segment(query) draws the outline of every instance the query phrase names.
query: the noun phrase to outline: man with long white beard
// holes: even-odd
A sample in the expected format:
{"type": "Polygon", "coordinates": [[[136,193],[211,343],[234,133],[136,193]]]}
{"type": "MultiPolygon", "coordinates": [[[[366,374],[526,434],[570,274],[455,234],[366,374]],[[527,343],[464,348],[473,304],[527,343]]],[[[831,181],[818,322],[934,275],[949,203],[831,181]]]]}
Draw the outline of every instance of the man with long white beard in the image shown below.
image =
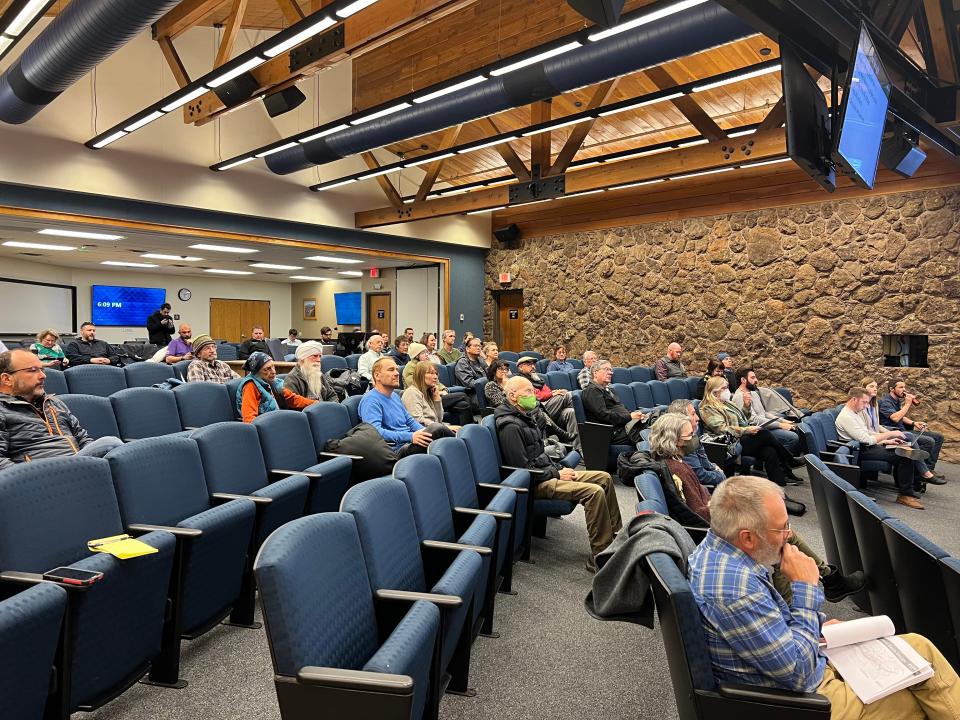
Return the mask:
{"type": "Polygon", "coordinates": [[[322,344],[315,341],[307,341],[298,346],[295,352],[297,366],[288,373],[284,380],[284,387],[297,394],[310,399],[335,402],[339,401],[337,393],[324,376],[321,365],[322,351],[322,344]]]}

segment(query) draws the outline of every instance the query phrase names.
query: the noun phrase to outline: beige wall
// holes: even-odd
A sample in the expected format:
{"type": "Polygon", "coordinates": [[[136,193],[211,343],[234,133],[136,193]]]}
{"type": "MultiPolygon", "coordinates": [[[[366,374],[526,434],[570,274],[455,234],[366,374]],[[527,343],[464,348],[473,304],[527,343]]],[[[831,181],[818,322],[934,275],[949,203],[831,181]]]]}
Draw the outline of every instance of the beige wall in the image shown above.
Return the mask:
{"type": "Polygon", "coordinates": [[[321,282],[304,282],[291,284],[291,327],[297,328],[303,338],[318,338],[320,334],[320,327],[327,326],[333,328],[335,338],[340,330],[352,330],[352,328],[341,328],[337,326],[333,294],[338,293],[361,291],[361,282],[359,278],[354,280],[332,280],[321,282]],[[307,298],[314,298],[317,303],[317,316],[315,320],[303,320],[303,300],[307,298]]]}

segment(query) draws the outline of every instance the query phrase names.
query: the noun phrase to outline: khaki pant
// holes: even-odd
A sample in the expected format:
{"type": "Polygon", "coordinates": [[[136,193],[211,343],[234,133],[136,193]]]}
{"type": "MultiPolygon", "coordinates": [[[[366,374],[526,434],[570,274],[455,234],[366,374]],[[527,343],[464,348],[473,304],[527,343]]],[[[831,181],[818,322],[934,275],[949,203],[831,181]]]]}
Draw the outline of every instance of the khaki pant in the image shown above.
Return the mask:
{"type": "Polygon", "coordinates": [[[595,555],[605,549],[613,541],[613,535],[621,529],[622,523],[615,490],[609,473],[601,471],[576,471],[576,479],[571,481],[553,479],[537,484],[535,492],[535,498],[566,500],[583,505],[591,548],[591,553],[595,555]]]}
{"type": "Polygon", "coordinates": [[[830,699],[832,706],[830,720],[920,720],[925,717],[934,720],[960,720],[960,679],[947,661],[931,642],[922,636],[914,634],[904,634],[902,638],[933,666],[934,674],[929,680],[892,694],[865,706],[845,681],[828,665],[825,671],[824,678],[817,691],[830,699]]]}
{"type": "MultiPolygon", "coordinates": [[[[781,572],[779,564],[774,566],[771,580],[774,586],[781,595],[785,601],[789,605],[792,598],[792,592],[791,581],[781,572]]],[[[822,576],[827,567],[826,563],[810,548],[796,532],[793,532],[787,542],[793,545],[804,554],[813,559],[817,564],[822,576]]]]}

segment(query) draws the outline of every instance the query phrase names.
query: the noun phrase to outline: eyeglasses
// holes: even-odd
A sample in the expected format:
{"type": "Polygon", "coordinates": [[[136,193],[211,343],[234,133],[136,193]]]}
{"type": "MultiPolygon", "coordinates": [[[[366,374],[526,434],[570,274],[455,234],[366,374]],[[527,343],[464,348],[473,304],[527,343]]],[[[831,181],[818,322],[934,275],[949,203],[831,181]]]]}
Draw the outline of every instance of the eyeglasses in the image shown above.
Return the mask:
{"type": "Polygon", "coordinates": [[[31,366],[33,367],[21,368],[22,369],[8,371],[6,374],[12,375],[17,373],[24,372],[31,374],[37,374],[43,372],[44,368],[40,366],[31,366]]]}
{"type": "Polygon", "coordinates": [[[768,528],[767,530],[772,532],[776,532],[784,534],[792,532],[791,525],[789,521],[784,528],[768,528]]]}

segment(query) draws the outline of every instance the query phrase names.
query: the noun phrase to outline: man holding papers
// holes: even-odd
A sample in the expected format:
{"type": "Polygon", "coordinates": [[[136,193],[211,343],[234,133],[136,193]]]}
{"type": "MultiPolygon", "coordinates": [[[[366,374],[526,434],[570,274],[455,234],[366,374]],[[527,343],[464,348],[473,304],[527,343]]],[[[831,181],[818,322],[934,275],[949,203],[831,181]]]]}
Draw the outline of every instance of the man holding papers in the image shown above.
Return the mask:
{"type": "MultiPolygon", "coordinates": [[[[875,688],[861,700],[851,683],[841,677],[835,666],[843,664],[839,660],[829,662],[821,647],[825,616],[820,611],[824,598],[816,563],[787,542],[791,530],[780,487],[765,479],[739,475],[720,484],[710,500],[711,530],[689,559],[689,581],[701,613],[714,674],[719,680],[772,687],[797,692],[817,692],[831,699],[833,720],[864,718],[927,718],[960,720],[960,679],[940,652],[927,639],[913,634],[884,640],[902,640],[907,651],[891,651],[913,676],[909,687],[883,695],[888,691],[875,688]],[[789,606],[772,585],[768,566],[778,563],[791,582],[793,597],[789,606]]],[[[864,664],[870,657],[882,661],[874,651],[863,651],[857,661],[864,664]]],[[[831,656],[838,651],[827,649],[831,656]]]]}

